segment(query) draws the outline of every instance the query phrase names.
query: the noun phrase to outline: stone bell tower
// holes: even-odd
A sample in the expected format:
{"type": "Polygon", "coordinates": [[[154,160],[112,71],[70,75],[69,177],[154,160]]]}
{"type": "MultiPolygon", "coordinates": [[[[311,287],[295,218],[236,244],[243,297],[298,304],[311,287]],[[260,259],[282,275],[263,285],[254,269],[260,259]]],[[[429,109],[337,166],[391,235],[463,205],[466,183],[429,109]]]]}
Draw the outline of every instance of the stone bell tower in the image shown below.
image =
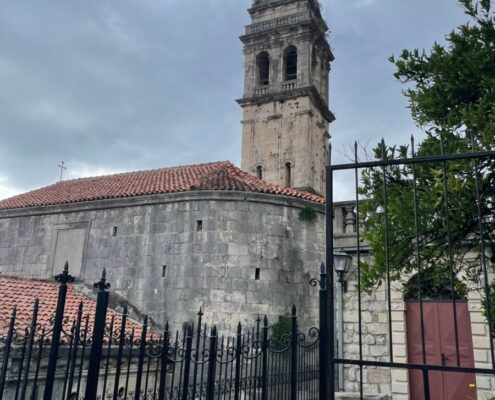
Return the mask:
{"type": "Polygon", "coordinates": [[[328,126],[335,119],[328,107],[329,77],[330,63],[334,58],[326,37],[328,28],[322,17],[317,0],[254,0],[249,11],[252,21],[246,28],[245,34],[240,38],[244,45],[245,63],[245,74],[244,93],[242,99],[237,100],[243,109],[242,169],[266,181],[321,194],[325,193],[325,168],[327,156],[328,126]]]}

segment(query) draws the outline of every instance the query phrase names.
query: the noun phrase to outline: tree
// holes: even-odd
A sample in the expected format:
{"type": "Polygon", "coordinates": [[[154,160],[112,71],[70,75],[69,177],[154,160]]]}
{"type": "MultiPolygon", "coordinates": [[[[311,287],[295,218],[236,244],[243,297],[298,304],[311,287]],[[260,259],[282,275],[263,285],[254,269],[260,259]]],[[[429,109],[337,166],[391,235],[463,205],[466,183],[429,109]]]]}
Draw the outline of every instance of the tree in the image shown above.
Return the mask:
{"type": "MultiPolygon", "coordinates": [[[[365,217],[366,230],[363,237],[370,243],[373,261],[362,264],[362,289],[369,291],[383,283],[389,271],[392,280],[400,281],[405,285],[410,276],[420,271],[423,283],[421,287],[423,298],[434,296],[441,288],[445,296],[445,282],[454,283],[457,296],[465,296],[467,290],[476,290],[483,286],[483,267],[486,257],[493,257],[495,250],[493,202],[495,198],[495,160],[484,159],[477,161],[462,160],[431,164],[394,166],[383,169],[367,169],[363,171],[360,193],[363,199],[361,211],[365,217]],[[470,254],[480,254],[481,239],[484,246],[484,255],[473,258],[470,254]],[[480,196],[480,211],[477,202],[477,182],[480,196]],[[383,244],[388,241],[388,258],[383,244]],[[449,273],[452,264],[453,274],[449,273]]],[[[413,151],[420,156],[490,150],[495,149],[495,20],[489,0],[459,0],[470,20],[447,35],[445,45],[435,43],[429,52],[403,50],[399,58],[391,57],[390,61],[396,65],[395,77],[406,86],[405,94],[408,98],[412,116],[418,126],[426,131],[426,138],[416,145],[387,146],[382,142],[373,151],[377,159],[403,158],[410,157],[413,151]]]]}

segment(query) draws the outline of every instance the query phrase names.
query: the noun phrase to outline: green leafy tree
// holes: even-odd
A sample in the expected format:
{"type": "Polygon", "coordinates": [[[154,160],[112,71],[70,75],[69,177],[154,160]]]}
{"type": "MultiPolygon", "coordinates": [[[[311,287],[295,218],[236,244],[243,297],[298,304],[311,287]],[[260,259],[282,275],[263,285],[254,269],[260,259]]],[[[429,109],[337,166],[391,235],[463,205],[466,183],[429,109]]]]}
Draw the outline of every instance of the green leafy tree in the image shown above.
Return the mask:
{"type": "MultiPolygon", "coordinates": [[[[484,258],[493,256],[495,246],[493,233],[495,226],[493,203],[495,196],[494,160],[485,159],[477,161],[459,160],[445,163],[393,166],[382,169],[367,169],[363,171],[360,193],[364,200],[361,207],[366,227],[364,238],[370,243],[373,261],[362,265],[362,288],[369,291],[383,283],[389,270],[391,279],[405,283],[418,269],[418,256],[423,275],[422,296],[429,297],[452,295],[450,282],[454,282],[456,295],[465,297],[467,290],[479,290],[483,285],[482,259],[471,255],[480,253],[480,221],[476,196],[476,180],[479,184],[481,199],[481,220],[485,253],[484,258]],[[388,256],[383,245],[387,241],[389,245],[388,256]],[[453,265],[455,278],[450,273],[449,265],[453,265]],[[417,205],[417,227],[415,221],[415,205],[417,205]],[[388,222],[385,217],[385,205],[388,222]]],[[[395,77],[406,86],[405,91],[415,123],[426,132],[426,138],[416,145],[388,146],[381,142],[373,151],[377,159],[403,158],[410,157],[413,151],[420,156],[490,150],[495,149],[495,21],[489,1],[459,0],[470,20],[446,35],[446,45],[435,43],[429,52],[418,50],[403,50],[399,57],[391,57],[390,61],[396,65],[395,77]]]]}

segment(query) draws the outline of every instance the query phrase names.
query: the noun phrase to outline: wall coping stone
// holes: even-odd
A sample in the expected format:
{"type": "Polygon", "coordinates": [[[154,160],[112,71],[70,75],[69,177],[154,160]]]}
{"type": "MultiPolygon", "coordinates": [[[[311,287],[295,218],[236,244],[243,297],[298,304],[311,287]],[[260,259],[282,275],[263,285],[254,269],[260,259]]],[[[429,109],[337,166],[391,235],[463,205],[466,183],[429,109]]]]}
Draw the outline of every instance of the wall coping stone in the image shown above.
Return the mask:
{"type": "Polygon", "coordinates": [[[320,214],[325,214],[325,205],[316,203],[308,200],[300,199],[282,195],[263,193],[252,193],[240,191],[189,191],[185,192],[157,194],[126,198],[108,199],[85,202],[22,208],[20,209],[0,210],[0,219],[5,218],[11,218],[57,214],[61,214],[84,211],[91,211],[131,207],[135,207],[187,202],[208,201],[233,201],[259,203],[273,205],[295,208],[312,207],[320,214]]]}

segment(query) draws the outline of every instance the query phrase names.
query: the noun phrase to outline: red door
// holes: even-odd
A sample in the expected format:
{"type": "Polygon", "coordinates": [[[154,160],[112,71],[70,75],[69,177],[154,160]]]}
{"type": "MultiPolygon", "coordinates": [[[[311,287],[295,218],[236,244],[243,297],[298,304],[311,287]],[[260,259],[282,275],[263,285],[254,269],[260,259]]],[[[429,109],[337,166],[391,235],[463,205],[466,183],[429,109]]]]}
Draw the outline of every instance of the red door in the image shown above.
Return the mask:
{"type": "MultiPolygon", "coordinates": [[[[456,366],[457,364],[453,306],[451,302],[423,302],[423,312],[425,335],[426,363],[432,365],[456,366]]],[[[429,373],[431,400],[453,400],[476,399],[476,390],[472,385],[477,382],[474,374],[443,372],[433,372],[429,373]]],[[[420,302],[407,302],[406,314],[408,353],[408,359],[410,363],[423,364],[420,310],[420,302]]],[[[459,300],[456,304],[458,328],[460,363],[462,367],[474,367],[474,357],[472,340],[470,316],[467,302],[459,300]]],[[[411,370],[409,374],[410,380],[410,390],[411,400],[424,400],[423,378],[422,372],[411,370]]]]}

